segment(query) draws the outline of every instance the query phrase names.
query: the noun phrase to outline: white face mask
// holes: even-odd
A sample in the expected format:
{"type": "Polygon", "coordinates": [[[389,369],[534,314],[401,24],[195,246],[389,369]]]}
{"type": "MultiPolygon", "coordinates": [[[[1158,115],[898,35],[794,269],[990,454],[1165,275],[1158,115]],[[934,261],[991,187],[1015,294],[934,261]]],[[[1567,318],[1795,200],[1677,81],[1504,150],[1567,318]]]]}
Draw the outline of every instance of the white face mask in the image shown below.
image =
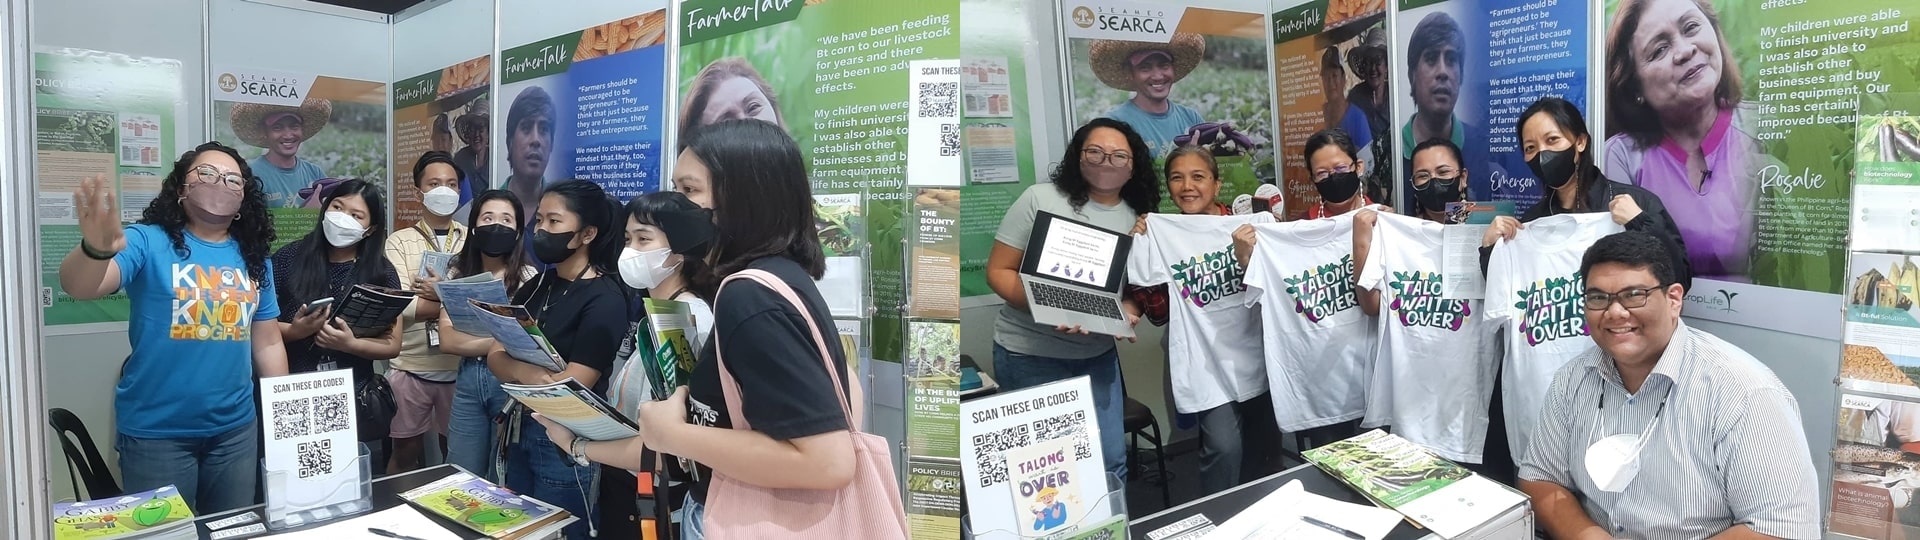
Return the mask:
{"type": "Polygon", "coordinates": [[[436,216],[448,216],[454,213],[459,205],[459,194],[457,190],[446,186],[441,186],[428,191],[422,196],[422,203],[426,210],[436,216]]]}
{"type": "MultiPolygon", "coordinates": [[[[1584,461],[1587,473],[1598,489],[1609,492],[1618,493],[1624,490],[1637,475],[1640,469],[1640,455],[1663,412],[1666,402],[1664,398],[1654,417],[1640,434],[1627,433],[1608,436],[1592,443],[1586,451],[1584,461]]],[[[1601,420],[1597,411],[1593,429],[1597,431],[1601,420]]]]}
{"type": "Polygon", "coordinates": [[[322,224],[323,233],[331,246],[344,248],[355,244],[366,236],[366,228],[350,215],[344,212],[330,211],[325,214],[322,224]]]}
{"type": "Polygon", "coordinates": [[[656,287],[677,271],[680,263],[675,263],[670,266],[665,262],[672,256],[671,250],[666,248],[646,251],[641,251],[628,247],[623,249],[622,255],[618,262],[618,267],[621,278],[629,286],[636,289],[650,289],[656,287]]]}

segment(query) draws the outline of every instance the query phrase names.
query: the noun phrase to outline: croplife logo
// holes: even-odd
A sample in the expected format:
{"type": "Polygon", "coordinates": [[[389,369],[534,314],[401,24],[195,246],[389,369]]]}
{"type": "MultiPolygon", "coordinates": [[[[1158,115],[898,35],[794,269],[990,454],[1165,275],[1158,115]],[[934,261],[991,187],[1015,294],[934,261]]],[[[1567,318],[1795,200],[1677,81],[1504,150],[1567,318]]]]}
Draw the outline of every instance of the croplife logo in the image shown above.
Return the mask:
{"type": "Polygon", "coordinates": [[[1095,18],[1093,10],[1084,6],[1079,6],[1074,9],[1072,13],[1072,19],[1075,24],[1081,28],[1089,28],[1095,23],[1095,18]]]}
{"type": "Polygon", "coordinates": [[[223,92],[233,92],[238,86],[238,79],[232,73],[223,73],[218,78],[218,85],[223,92]]]}
{"type": "Polygon", "coordinates": [[[1700,294],[1688,294],[1686,299],[1689,304],[1697,305],[1703,308],[1730,313],[1738,312],[1733,303],[1734,299],[1740,293],[1722,289],[1716,289],[1717,296],[1711,296],[1700,294]]]}

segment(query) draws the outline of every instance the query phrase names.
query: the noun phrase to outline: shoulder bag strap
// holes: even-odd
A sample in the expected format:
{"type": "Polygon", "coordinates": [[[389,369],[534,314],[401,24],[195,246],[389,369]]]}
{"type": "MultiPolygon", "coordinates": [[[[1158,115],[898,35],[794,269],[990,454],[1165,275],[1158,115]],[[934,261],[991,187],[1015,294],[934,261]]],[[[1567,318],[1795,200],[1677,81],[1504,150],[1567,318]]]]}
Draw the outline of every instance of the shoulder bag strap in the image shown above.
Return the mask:
{"type": "MultiPolygon", "coordinates": [[[[806,304],[795,292],[776,276],[761,270],[743,270],[723,280],[721,290],[728,283],[737,280],[749,280],[757,282],[782,296],[801,313],[815,339],[819,358],[830,377],[833,388],[840,403],[850,431],[860,431],[859,418],[854,413],[824,337],[806,304]]],[[[715,337],[714,343],[723,392],[733,424],[740,429],[750,429],[741,406],[738,383],[730,374],[725,364],[721,341],[715,337]]]]}

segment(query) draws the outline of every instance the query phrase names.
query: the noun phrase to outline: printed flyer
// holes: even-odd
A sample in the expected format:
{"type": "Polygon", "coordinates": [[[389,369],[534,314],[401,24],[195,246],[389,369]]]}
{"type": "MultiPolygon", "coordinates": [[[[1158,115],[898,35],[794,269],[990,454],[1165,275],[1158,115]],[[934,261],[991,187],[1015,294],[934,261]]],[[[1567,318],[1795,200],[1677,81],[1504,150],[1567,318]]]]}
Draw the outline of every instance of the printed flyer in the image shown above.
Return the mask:
{"type": "Polygon", "coordinates": [[[1280,165],[1285,207],[1282,219],[1299,219],[1321,202],[1303,152],[1306,139],[1323,129],[1340,128],[1353,138],[1365,165],[1366,194],[1376,203],[1392,205],[1394,171],[1399,160],[1393,159],[1389,106],[1392,55],[1387,49],[1385,1],[1358,2],[1311,0],[1272,13],[1275,84],[1279,112],[1277,160],[1280,165]]]}
{"type": "Polygon", "coordinates": [[[962,90],[967,99],[962,118],[964,144],[961,149],[966,163],[968,184],[960,192],[967,202],[960,210],[960,296],[969,297],[981,296],[997,299],[985,281],[985,263],[991,251],[998,226],[1010,206],[1025,189],[1049,173],[1046,164],[1059,156],[1043,156],[1036,161],[1032,110],[1028,98],[1028,70],[1025,46],[1032,33],[1026,24],[1004,24],[1008,20],[1027,20],[1029,3],[1016,0],[961,0],[962,90]]]}
{"type": "Polygon", "coordinates": [[[177,60],[136,57],[88,50],[68,49],[34,53],[35,148],[41,285],[38,297],[45,326],[127,321],[129,308],[124,292],[93,301],[77,301],[57,286],[60,261],[80,242],[80,232],[72,197],[84,179],[96,176],[112,179],[124,222],[137,221],[148,204],[155,200],[180,151],[183,142],[179,119],[185,115],[181,63],[177,60]]]}
{"type": "MultiPolygon", "coordinates": [[[[1856,167],[1863,161],[1880,161],[1878,138],[1860,141],[1858,127],[1877,128],[1856,115],[1910,117],[1920,110],[1909,96],[1920,89],[1920,73],[1909,60],[1920,51],[1912,26],[1920,11],[1902,0],[1872,0],[1841,4],[1792,0],[1720,0],[1697,2],[1673,0],[1607,0],[1608,33],[1606,43],[1607,83],[1605,166],[1609,178],[1642,186],[1660,196],[1682,232],[1697,276],[1685,310],[1693,316],[1831,337],[1842,333],[1824,308],[1849,285],[1846,251],[1850,209],[1856,199],[1855,178],[1883,186],[1889,178],[1856,167]],[[1707,30],[1681,47],[1655,37],[1681,28],[1707,30]],[[1856,155],[1865,143],[1869,156],[1856,155]]],[[[1862,205],[1871,211],[1880,201],[1862,205]]]]}
{"type": "Polygon", "coordinates": [[[503,152],[493,152],[492,187],[510,190],[531,208],[548,183],[569,179],[585,179],[600,184],[610,195],[622,201],[660,189],[665,88],[646,74],[665,70],[666,14],[663,9],[502,50],[497,111],[505,111],[505,119],[496,125],[495,139],[501,141],[503,152]]]}
{"type": "Polygon", "coordinates": [[[960,366],[959,349],[961,326],[956,322],[914,320],[909,322],[909,352],[905,366],[907,398],[906,455],[911,469],[907,493],[907,506],[914,538],[951,538],[956,536],[939,536],[939,530],[958,530],[960,470],[958,464],[960,440],[959,399],[960,366]]]}
{"type": "Polygon", "coordinates": [[[1828,518],[1832,533],[1868,538],[1906,538],[1920,533],[1920,505],[1914,504],[1915,489],[1920,487],[1920,403],[1913,397],[1901,399],[1875,394],[1842,391],[1836,434],[1838,439],[1833,454],[1832,486],[1833,494],[1828,518]]]}
{"type": "MultiPolygon", "coordinates": [[[[1220,203],[1230,203],[1238,194],[1253,194],[1259,184],[1275,182],[1272,134],[1273,113],[1265,14],[1188,7],[1172,9],[1163,4],[1118,0],[1075,0],[1060,3],[1060,18],[1070,55],[1069,104],[1073,128],[1093,118],[1106,117],[1126,122],[1143,136],[1153,155],[1138,157],[1158,163],[1178,145],[1195,144],[1210,147],[1221,169],[1220,203]]],[[[1176,212],[1170,198],[1163,194],[1162,212],[1176,212]]]]}
{"type": "Polygon", "coordinates": [[[1914,209],[1920,208],[1920,116],[1875,116],[1862,115],[1857,123],[1855,152],[1856,162],[1851,229],[1851,250],[1909,250],[1920,245],[1920,219],[1916,219],[1914,209]]]}
{"type": "Polygon", "coordinates": [[[1849,386],[1888,393],[1920,396],[1920,304],[1920,270],[1912,255],[1854,252],[1849,272],[1853,277],[1844,296],[1846,305],[1841,376],[1849,386]]]}
{"type": "Polygon", "coordinates": [[[343,179],[359,179],[383,185],[388,177],[387,84],[380,82],[356,80],[309,73],[297,73],[231,66],[215,66],[210,83],[215,139],[238,149],[262,185],[278,234],[275,248],[302,238],[319,225],[324,190],[343,179]]]}
{"type": "Polygon", "coordinates": [[[959,290],[958,286],[960,269],[958,224],[961,214],[961,190],[921,188],[914,201],[914,210],[917,216],[916,229],[910,249],[912,265],[912,284],[910,293],[909,316],[923,318],[960,319],[959,290]]]}
{"type": "Polygon", "coordinates": [[[492,56],[475,58],[438,70],[402,80],[395,84],[393,102],[394,171],[392,177],[392,203],[395,217],[394,230],[410,227],[420,219],[422,210],[418,190],[411,189],[413,168],[421,155],[430,150],[453,154],[455,163],[464,176],[459,187],[462,206],[452,217],[464,223],[468,216],[467,207],[473,197],[490,186],[487,167],[490,131],[490,109],[487,91],[490,82],[492,56]]]}
{"type": "Polygon", "coordinates": [[[1112,514],[1111,505],[1107,505],[1105,483],[1091,480],[1107,478],[1102,462],[1099,433],[1090,396],[1091,388],[1087,377],[1076,378],[965,401],[960,404],[960,460],[971,529],[977,539],[1019,539],[1033,536],[1034,515],[1026,505],[1016,505],[1009,492],[1018,488],[1010,484],[1027,478],[1014,457],[1022,451],[1058,440],[1070,441],[1071,450],[1058,457],[1073,463],[1071,477],[1083,480],[1077,490],[1084,513],[1067,524],[1066,530],[1099,522],[1112,514]]]}

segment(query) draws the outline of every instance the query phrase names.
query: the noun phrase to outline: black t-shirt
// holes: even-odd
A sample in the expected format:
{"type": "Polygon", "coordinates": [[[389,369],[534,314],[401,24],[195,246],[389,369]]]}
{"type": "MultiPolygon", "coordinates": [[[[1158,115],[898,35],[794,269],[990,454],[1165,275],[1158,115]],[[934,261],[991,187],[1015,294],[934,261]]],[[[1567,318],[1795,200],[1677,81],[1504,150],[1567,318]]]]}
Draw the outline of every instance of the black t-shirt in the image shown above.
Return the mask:
{"type": "MultiPolygon", "coordinates": [[[[712,336],[703,348],[690,380],[689,421],[704,426],[731,428],[733,411],[727,410],[716,360],[717,348],[724,344],[729,371],[739,386],[744,412],[753,429],[777,440],[788,440],[848,429],[848,423],[827,371],[823,369],[816,341],[802,314],[779,294],[754,281],[736,281],[723,287],[715,297],[712,336]]],[[[795,261],[782,257],[767,257],[751,263],[750,268],[770,272],[781,279],[800,296],[821,332],[828,336],[826,346],[845,390],[846,360],[828,308],[810,276],[795,261]]],[[[711,470],[700,465],[699,480],[692,488],[695,499],[704,502],[711,470]]]]}
{"type": "Polygon", "coordinates": [[[603,391],[624,333],[629,329],[627,292],[616,276],[604,275],[575,281],[558,275],[556,269],[548,269],[531,283],[522,286],[515,296],[515,303],[525,306],[538,323],[540,330],[566,362],[580,364],[597,370],[601,375],[593,386],[596,391],[603,391]]]}
{"type": "MultiPolygon", "coordinates": [[[[321,347],[316,344],[314,335],[298,340],[286,341],[285,348],[287,353],[289,374],[319,371],[323,366],[329,369],[352,368],[356,383],[373,375],[373,361],[354,355],[321,347]]],[[[309,248],[303,239],[287,245],[273,255],[274,275],[279,306],[291,306],[282,310],[278,321],[292,323],[301,307],[308,302],[326,297],[301,298],[288,286],[295,271],[295,258],[298,253],[309,248]]],[[[351,287],[357,284],[355,268],[357,262],[329,263],[327,267],[328,295],[336,300],[332,306],[335,310],[344,302],[351,287]]],[[[383,267],[381,280],[370,285],[392,288],[401,287],[397,272],[385,257],[377,257],[373,263],[383,267]]]]}

